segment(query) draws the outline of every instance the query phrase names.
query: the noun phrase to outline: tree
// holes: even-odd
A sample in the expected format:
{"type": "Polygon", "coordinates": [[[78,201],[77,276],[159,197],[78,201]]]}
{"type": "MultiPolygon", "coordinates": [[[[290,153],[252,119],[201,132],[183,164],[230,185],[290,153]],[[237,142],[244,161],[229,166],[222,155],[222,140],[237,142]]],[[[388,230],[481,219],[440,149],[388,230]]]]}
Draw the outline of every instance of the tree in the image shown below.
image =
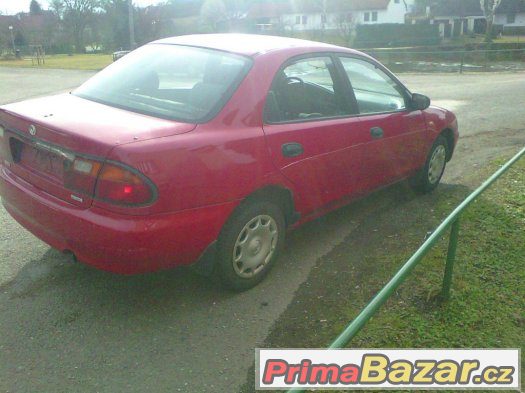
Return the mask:
{"type": "Polygon", "coordinates": [[[51,0],[49,4],[49,10],[60,20],[62,19],[65,8],[65,5],[63,0],[51,0]]]}
{"type": "Polygon", "coordinates": [[[206,0],[202,6],[200,12],[201,22],[205,30],[211,32],[217,32],[224,29],[226,23],[228,18],[226,6],[222,0],[206,0]]]}
{"type": "Polygon", "coordinates": [[[25,37],[20,30],[15,33],[14,40],[14,42],[17,47],[24,46],[27,44],[27,41],[25,37]]]}
{"type": "Polygon", "coordinates": [[[355,18],[353,14],[348,12],[344,13],[342,12],[337,15],[336,19],[337,29],[338,34],[347,46],[350,46],[352,39],[357,23],[355,18]]]}
{"type": "Polygon", "coordinates": [[[492,42],[492,35],[495,12],[502,0],[480,0],[480,5],[485,17],[487,23],[486,30],[486,35],[485,42],[492,42]]]}
{"type": "Polygon", "coordinates": [[[65,9],[63,18],[65,24],[69,29],[73,37],[75,45],[75,51],[78,53],[85,53],[85,47],[84,36],[85,30],[93,16],[94,12],[101,4],[101,0],[63,0],[64,8],[65,9]]]}
{"type": "Polygon", "coordinates": [[[30,14],[35,15],[40,14],[42,13],[42,9],[41,6],[37,0],[31,0],[30,5],[30,14]]]}
{"type": "Polygon", "coordinates": [[[131,48],[129,30],[128,0],[107,0],[102,6],[104,13],[98,17],[101,23],[99,24],[102,31],[102,35],[101,39],[104,47],[108,49],[131,48]]]}

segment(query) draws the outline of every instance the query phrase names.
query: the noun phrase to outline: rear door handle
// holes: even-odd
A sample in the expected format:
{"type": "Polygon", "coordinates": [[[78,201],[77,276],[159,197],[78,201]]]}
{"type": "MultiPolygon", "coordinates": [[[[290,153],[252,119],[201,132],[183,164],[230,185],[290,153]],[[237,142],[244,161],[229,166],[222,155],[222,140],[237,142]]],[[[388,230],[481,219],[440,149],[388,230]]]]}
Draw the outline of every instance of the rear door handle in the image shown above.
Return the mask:
{"type": "Polygon", "coordinates": [[[304,149],[302,145],[294,142],[295,143],[287,143],[282,145],[282,152],[283,156],[288,157],[296,157],[301,155],[304,153],[304,149]]]}
{"type": "Polygon", "coordinates": [[[383,138],[384,134],[384,132],[382,128],[378,127],[374,127],[370,129],[370,133],[373,138],[376,139],[383,138]]]}

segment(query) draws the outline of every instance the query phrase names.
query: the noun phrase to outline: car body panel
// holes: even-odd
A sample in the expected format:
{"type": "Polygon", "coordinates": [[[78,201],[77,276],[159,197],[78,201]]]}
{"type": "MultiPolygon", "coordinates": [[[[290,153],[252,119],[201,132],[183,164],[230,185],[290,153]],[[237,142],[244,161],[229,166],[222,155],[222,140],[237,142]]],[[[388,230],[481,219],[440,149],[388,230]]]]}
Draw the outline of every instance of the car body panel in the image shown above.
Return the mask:
{"type": "Polygon", "coordinates": [[[208,122],[196,125],[166,120],[122,110],[69,95],[32,100],[0,107],[0,124],[7,129],[4,139],[19,133],[19,137],[56,144],[77,154],[91,155],[125,164],[139,171],[156,185],[158,197],[154,204],[136,207],[119,206],[96,200],[80,204],[71,201],[16,167],[10,158],[8,143],[0,138],[0,194],[7,210],[25,227],[55,248],[72,251],[80,260],[105,270],[123,273],[137,273],[193,263],[218,238],[222,227],[243,200],[262,189],[276,187],[289,191],[300,224],[378,188],[410,176],[423,165],[433,142],[443,130],[450,129],[454,137],[454,147],[458,137],[457,121],[451,112],[435,107],[420,111],[407,110],[393,113],[281,124],[265,124],[263,116],[267,95],[277,71],[292,57],[313,54],[351,54],[373,61],[370,57],[349,49],[305,41],[262,36],[230,35],[204,35],[160,40],[157,45],[185,45],[212,48],[252,57],[252,68],[220,112],[208,122]],[[282,144],[296,141],[304,146],[304,154],[293,159],[282,156],[282,144]],[[371,127],[381,127],[385,135],[380,139],[371,138],[371,127]],[[29,135],[27,127],[36,124],[37,135],[29,135]],[[253,39],[253,45],[245,45],[248,39],[253,39]]]}

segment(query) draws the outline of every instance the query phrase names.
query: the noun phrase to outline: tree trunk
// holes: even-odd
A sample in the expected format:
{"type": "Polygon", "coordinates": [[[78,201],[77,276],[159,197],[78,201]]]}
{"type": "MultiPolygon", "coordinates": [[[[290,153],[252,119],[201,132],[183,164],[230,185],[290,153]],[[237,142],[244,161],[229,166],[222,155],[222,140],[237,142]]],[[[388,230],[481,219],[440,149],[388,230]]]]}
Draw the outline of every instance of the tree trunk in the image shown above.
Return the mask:
{"type": "Polygon", "coordinates": [[[85,47],[83,30],[85,29],[81,28],[80,30],[76,32],[75,37],[75,52],[77,53],[81,53],[81,54],[85,53],[85,47]]]}
{"type": "Polygon", "coordinates": [[[489,16],[486,18],[487,24],[486,29],[486,33],[485,40],[487,43],[491,43],[493,40],[492,34],[493,30],[493,16],[489,16]]]}

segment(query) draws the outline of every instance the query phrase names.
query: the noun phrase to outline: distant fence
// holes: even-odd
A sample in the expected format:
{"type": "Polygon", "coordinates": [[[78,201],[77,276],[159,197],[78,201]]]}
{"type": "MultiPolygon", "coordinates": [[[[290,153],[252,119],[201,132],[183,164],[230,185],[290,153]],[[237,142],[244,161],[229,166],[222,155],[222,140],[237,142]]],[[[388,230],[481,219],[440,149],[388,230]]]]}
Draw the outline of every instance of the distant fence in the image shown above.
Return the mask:
{"type": "Polygon", "coordinates": [[[515,70],[525,70],[525,48],[518,49],[498,49],[494,50],[486,49],[462,50],[428,51],[405,51],[393,49],[381,49],[365,50],[366,53],[377,59],[396,72],[457,72],[461,73],[471,71],[477,72],[515,70]]]}

